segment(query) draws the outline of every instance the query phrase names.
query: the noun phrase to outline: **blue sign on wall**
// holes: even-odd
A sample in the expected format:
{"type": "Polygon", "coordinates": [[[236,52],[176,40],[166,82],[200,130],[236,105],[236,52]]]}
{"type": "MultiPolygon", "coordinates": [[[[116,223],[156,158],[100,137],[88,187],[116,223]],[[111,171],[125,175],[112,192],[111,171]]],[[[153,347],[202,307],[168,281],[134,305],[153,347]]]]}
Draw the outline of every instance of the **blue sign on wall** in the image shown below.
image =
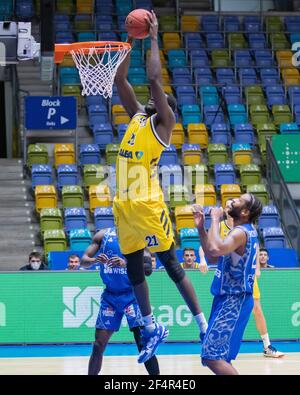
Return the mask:
{"type": "Polygon", "coordinates": [[[77,107],[76,98],[71,96],[67,97],[29,96],[25,97],[25,127],[29,130],[45,130],[54,129],[59,130],[72,129],[76,129],[77,125],[77,107]]]}

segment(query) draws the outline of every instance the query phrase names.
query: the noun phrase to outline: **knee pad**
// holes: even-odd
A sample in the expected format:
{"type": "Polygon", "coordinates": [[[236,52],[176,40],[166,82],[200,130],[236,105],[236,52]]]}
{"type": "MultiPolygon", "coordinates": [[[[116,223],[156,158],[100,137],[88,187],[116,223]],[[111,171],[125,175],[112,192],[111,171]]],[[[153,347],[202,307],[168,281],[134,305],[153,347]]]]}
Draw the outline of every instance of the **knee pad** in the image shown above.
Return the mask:
{"type": "Polygon", "coordinates": [[[176,254],[174,246],[172,244],[172,246],[169,250],[162,252],[157,253],[161,262],[164,266],[169,276],[175,283],[176,284],[180,282],[185,276],[185,272],[184,270],[179,263],[176,254]]]}

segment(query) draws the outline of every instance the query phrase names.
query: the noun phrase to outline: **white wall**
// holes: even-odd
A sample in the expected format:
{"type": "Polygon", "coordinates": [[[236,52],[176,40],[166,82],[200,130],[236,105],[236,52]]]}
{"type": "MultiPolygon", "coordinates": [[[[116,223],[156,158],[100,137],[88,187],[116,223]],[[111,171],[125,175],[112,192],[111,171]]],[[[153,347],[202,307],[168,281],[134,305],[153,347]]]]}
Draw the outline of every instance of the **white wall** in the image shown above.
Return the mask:
{"type": "MultiPolygon", "coordinates": [[[[221,0],[221,11],[232,11],[236,12],[241,11],[252,12],[256,12],[260,11],[260,1],[258,0],[221,0]]],[[[263,3],[263,10],[266,11],[274,8],[274,2],[271,0],[264,0],[263,3]]],[[[214,0],[214,10],[216,11],[220,10],[218,8],[219,2],[218,0],[214,0]]]]}

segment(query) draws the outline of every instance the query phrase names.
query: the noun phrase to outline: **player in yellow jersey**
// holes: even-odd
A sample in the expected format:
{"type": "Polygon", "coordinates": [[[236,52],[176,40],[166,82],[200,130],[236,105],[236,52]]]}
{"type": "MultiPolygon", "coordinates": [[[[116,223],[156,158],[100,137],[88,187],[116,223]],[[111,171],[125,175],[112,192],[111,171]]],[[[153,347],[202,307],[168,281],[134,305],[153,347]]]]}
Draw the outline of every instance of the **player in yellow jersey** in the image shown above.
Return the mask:
{"type": "MultiPolygon", "coordinates": [[[[264,347],[263,355],[267,357],[278,358],[284,356],[284,353],[280,352],[271,344],[268,333],[266,321],[264,315],[260,301],[261,297],[257,279],[260,275],[260,269],[261,265],[260,262],[265,256],[265,249],[260,249],[258,254],[253,289],[253,293],[254,303],[253,312],[257,329],[263,341],[264,347]]],[[[231,206],[232,199],[226,200],[224,212],[226,216],[220,225],[220,234],[223,239],[225,238],[233,227],[233,218],[228,215],[228,211],[230,210],[231,206]]]]}
{"type": "MultiPolygon", "coordinates": [[[[207,327],[207,323],[201,310],[193,287],[177,259],[174,244],[174,237],[168,211],[159,185],[157,166],[162,152],[169,146],[175,121],[176,99],[171,95],[165,94],[161,82],[162,74],[158,43],[158,22],[153,10],[150,16],[146,18],[150,28],[151,50],[150,55],[147,59],[147,73],[151,91],[151,98],[145,107],[138,102],[133,89],[127,79],[128,70],[130,62],[130,53],[125,59],[118,69],[115,80],[119,96],[123,105],[131,119],[123,139],[121,143],[116,165],[117,177],[117,188],[113,206],[121,251],[127,261],[127,272],[135,293],[143,318],[145,328],[143,336],[145,345],[139,355],[138,362],[143,363],[155,353],[158,346],[168,335],[168,329],[156,323],[152,314],[148,288],[143,269],[143,253],[145,246],[152,252],[156,252],[169,275],[176,285],[195,318],[203,337],[207,327]]],[[[130,36],[127,41],[132,42],[130,36]]]]}

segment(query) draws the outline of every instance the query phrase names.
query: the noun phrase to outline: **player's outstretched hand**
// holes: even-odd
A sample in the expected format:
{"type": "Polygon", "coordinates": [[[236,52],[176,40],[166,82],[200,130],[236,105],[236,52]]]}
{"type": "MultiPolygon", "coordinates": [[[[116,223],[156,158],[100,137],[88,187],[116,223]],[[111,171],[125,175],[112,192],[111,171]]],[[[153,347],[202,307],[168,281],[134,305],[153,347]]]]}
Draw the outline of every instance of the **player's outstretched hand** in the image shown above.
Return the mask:
{"type": "Polygon", "coordinates": [[[102,253],[100,254],[95,258],[96,262],[105,263],[107,263],[108,259],[108,256],[105,254],[102,253]]]}
{"type": "Polygon", "coordinates": [[[206,274],[208,271],[208,265],[205,263],[200,263],[199,265],[199,269],[201,273],[206,274]]]}
{"type": "Polygon", "coordinates": [[[199,229],[200,229],[204,228],[205,218],[205,214],[204,216],[203,208],[199,205],[195,204],[192,206],[192,210],[194,218],[195,226],[199,229]]]}
{"type": "Polygon", "coordinates": [[[125,260],[117,256],[110,258],[107,263],[107,266],[112,267],[118,266],[121,267],[126,267],[126,263],[125,260]]]}
{"type": "Polygon", "coordinates": [[[158,30],[158,23],[157,18],[153,10],[151,11],[151,15],[147,15],[145,18],[145,19],[149,24],[149,34],[150,38],[157,38],[158,30]]]}
{"type": "Polygon", "coordinates": [[[215,207],[211,209],[210,213],[212,220],[219,220],[219,222],[222,218],[223,220],[224,212],[222,207],[215,207]]]}

